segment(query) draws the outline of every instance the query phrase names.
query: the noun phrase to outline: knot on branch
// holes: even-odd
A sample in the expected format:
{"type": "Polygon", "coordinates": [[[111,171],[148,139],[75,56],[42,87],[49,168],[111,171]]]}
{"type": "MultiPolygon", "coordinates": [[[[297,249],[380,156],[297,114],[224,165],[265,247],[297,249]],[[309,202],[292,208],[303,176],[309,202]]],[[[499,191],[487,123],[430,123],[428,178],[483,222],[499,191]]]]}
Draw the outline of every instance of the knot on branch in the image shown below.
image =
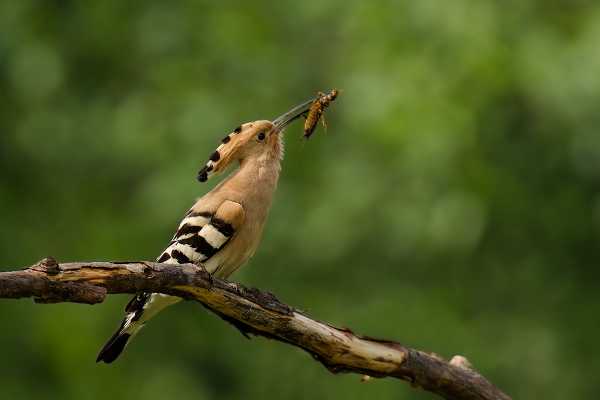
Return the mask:
{"type": "Polygon", "coordinates": [[[35,264],[29,268],[50,275],[56,275],[60,273],[60,268],[59,264],[55,258],[51,257],[46,257],[35,264]]]}
{"type": "Polygon", "coordinates": [[[450,364],[461,368],[469,370],[473,370],[473,368],[472,363],[465,357],[460,355],[456,355],[450,360],[450,364]]]}

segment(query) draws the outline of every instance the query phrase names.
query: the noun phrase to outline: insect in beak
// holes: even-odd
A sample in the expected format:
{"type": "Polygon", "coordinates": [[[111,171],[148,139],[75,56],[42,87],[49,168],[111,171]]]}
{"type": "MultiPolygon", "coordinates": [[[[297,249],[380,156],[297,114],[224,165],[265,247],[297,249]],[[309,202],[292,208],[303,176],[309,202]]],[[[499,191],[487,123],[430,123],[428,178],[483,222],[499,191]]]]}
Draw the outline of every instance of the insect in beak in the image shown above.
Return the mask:
{"type": "Polygon", "coordinates": [[[310,107],[317,98],[313,98],[303,103],[302,103],[283,114],[272,121],[274,126],[274,132],[277,133],[281,132],[292,122],[298,118],[304,115],[309,111],[310,107]]]}

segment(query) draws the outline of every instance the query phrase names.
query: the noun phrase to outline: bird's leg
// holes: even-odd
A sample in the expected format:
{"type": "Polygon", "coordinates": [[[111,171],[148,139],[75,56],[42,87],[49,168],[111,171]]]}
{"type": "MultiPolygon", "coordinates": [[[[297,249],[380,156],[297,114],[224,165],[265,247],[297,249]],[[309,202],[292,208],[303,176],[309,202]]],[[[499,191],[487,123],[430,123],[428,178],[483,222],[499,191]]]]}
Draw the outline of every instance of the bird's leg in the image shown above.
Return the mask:
{"type": "Polygon", "coordinates": [[[214,279],[213,275],[209,272],[208,271],[203,263],[198,262],[198,263],[195,264],[204,272],[208,275],[209,288],[212,288],[214,285],[214,279]]]}

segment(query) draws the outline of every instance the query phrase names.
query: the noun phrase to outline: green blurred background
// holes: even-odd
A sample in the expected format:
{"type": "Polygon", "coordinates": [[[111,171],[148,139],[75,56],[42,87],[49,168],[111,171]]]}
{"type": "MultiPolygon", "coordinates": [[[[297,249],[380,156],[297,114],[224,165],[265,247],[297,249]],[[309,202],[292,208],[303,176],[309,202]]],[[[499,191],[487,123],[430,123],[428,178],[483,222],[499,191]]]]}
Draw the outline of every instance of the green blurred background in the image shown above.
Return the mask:
{"type": "MultiPolygon", "coordinates": [[[[49,254],[62,261],[154,259],[167,243],[185,210],[210,187],[195,181],[196,172],[224,135],[245,120],[271,119],[320,90],[338,87],[344,92],[328,113],[328,134],[319,129],[309,143],[302,143],[300,122],[288,128],[283,174],[262,244],[252,262],[232,279],[268,290],[317,318],[444,355],[465,354],[483,374],[517,399],[591,399],[600,391],[599,324],[600,152],[600,4],[596,1],[360,1],[216,2],[51,1],[15,0],[0,2],[0,249],[2,270],[28,265],[49,254]]],[[[115,365],[95,365],[96,353],[118,324],[128,296],[122,295],[95,307],[69,304],[41,306],[28,301],[0,301],[2,356],[0,367],[0,397],[8,399],[259,399],[263,398],[426,399],[435,397],[392,379],[360,384],[357,375],[333,376],[302,351],[262,339],[249,340],[193,302],[177,305],[150,324],[115,365]]]]}

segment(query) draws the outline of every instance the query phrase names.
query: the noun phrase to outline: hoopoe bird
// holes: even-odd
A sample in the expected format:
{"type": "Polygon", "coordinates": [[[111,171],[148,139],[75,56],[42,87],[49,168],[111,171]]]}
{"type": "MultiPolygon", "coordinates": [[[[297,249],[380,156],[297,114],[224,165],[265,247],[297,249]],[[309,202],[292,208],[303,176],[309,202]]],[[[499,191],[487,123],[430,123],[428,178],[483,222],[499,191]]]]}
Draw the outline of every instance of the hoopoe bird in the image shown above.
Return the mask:
{"type": "MultiPolygon", "coordinates": [[[[201,263],[208,272],[219,278],[226,278],[249,260],[255,252],[259,244],[278,181],[283,153],[283,131],[289,123],[306,114],[315,98],[299,105],[272,121],[262,120],[242,124],[225,137],[198,174],[198,180],[203,182],[223,171],[231,164],[237,162],[239,167],[213,189],[197,200],[182,220],[168,247],[162,253],[156,261],[170,264],[201,263]]],[[[96,362],[111,363],[121,354],[127,344],[151,318],[167,307],[178,302],[182,298],[155,293],[139,293],[125,307],[126,314],[119,328],[100,351],[96,362]]]]}

